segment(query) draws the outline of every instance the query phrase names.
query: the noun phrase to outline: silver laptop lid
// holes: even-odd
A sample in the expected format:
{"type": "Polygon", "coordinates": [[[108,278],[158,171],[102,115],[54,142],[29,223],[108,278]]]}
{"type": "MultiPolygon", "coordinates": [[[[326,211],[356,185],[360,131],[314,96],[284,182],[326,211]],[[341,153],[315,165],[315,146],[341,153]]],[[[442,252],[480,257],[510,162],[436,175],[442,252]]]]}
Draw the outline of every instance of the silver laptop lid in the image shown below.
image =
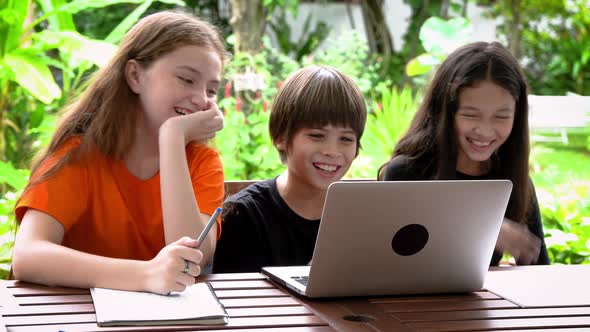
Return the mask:
{"type": "Polygon", "coordinates": [[[464,181],[336,182],[329,187],[313,257],[306,295],[313,297],[430,293],[472,291],[482,287],[513,185],[507,180],[486,180],[482,181],[464,181]]]}

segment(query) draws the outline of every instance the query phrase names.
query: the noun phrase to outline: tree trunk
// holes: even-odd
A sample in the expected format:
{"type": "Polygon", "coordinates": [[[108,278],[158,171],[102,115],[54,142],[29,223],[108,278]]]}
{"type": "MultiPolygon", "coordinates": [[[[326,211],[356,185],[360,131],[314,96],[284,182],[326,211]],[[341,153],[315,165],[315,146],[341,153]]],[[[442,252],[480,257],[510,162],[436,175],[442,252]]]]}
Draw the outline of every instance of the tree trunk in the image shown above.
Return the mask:
{"type": "Polygon", "coordinates": [[[383,0],[367,0],[361,2],[364,21],[367,34],[367,39],[370,50],[373,53],[377,53],[382,55],[382,64],[381,73],[383,74],[388,72],[394,50],[393,40],[383,13],[383,0]]]}
{"type": "Polygon", "coordinates": [[[440,11],[439,16],[445,20],[449,18],[449,0],[442,0],[441,3],[440,11]]]}
{"type": "Polygon", "coordinates": [[[232,12],[230,23],[233,29],[236,39],[234,47],[236,52],[244,52],[252,54],[259,52],[262,42],[262,29],[264,22],[262,0],[231,0],[232,12]]]}
{"type": "MultiPolygon", "coordinates": [[[[413,37],[411,40],[406,40],[406,43],[409,43],[409,50],[406,59],[413,59],[417,53],[418,43],[420,42],[419,37],[419,32],[420,28],[424,23],[429,16],[428,12],[428,8],[430,4],[430,0],[422,0],[421,5],[417,8],[413,8],[411,23],[409,24],[416,24],[417,33],[413,37]]],[[[399,86],[403,86],[406,84],[411,84],[409,78],[405,69],[404,68],[402,78],[399,86]]],[[[411,26],[407,29],[409,30],[413,27],[411,26]]]]}
{"type": "Polygon", "coordinates": [[[462,7],[462,17],[467,18],[468,8],[468,0],[463,0],[462,7]]]}
{"type": "Polygon", "coordinates": [[[362,11],[368,39],[371,51],[382,54],[391,54],[393,51],[393,44],[392,37],[383,13],[383,0],[367,0],[362,2],[362,11]]]}
{"type": "Polygon", "coordinates": [[[509,44],[509,48],[514,57],[520,59],[521,55],[521,51],[520,46],[521,42],[520,15],[520,0],[509,0],[510,6],[512,12],[511,31],[509,44]]]}

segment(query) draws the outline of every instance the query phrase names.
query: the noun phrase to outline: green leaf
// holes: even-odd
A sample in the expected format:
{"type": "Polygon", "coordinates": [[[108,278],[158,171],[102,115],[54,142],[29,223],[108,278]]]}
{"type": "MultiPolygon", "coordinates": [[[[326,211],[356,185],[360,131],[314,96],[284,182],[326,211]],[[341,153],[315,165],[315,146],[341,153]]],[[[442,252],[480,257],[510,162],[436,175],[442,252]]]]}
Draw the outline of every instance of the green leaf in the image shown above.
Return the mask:
{"type": "Polygon", "coordinates": [[[45,111],[43,107],[39,107],[31,113],[29,121],[29,127],[30,129],[37,128],[43,121],[45,115],[45,111]]]}
{"type": "Polygon", "coordinates": [[[64,0],[37,0],[41,8],[44,13],[55,13],[47,17],[47,19],[49,22],[49,29],[56,31],[77,31],[73,20],[72,13],[61,11],[55,12],[55,9],[63,6],[68,3],[64,0]]]}
{"type": "Polygon", "coordinates": [[[28,170],[15,169],[11,164],[6,162],[0,161],[0,183],[6,183],[12,187],[16,190],[20,190],[25,187],[28,180],[29,172],[28,170]]]}
{"type": "Polygon", "coordinates": [[[41,59],[22,52],[13,52],[5,56],[4,61],[7,66],[12,70],[15,76],[14,78],[16,82],[29,92],[36,98],[45,104],[49,104],[54,100],[61,97],[61,90],[55,81],[48,67],[41,59]]]}
{"type": "Polygon", "coordinates": [[[153,0],[146,0],[143,4],[139,6],[135,9],[118,25],[113,29],[105,39],[105,41],[116,43],[120,41],[128,30],[138,21],[143,14],[149,7],[152,4],[153,0]]]}
{"type": "Polygon", "coordinates": [[[58,32],[45,30],[35,37],[49,44],[59,48],[60,51],[68,54],[71,58],[71,66],[78,67],[81,61],[88,61],[100,67],[105,65],[116,51],[117,46],[111,43],[99,40],[95,40],[84,36],[74,31],[64,31],[58,32]]]}
{"type": "MultiPolygon", "coordinates": [[[[118,26],[114,28],[104,40],[111,43],[118,43],[122,39],[125,34],[141,17],[144,13],[150,6],[154,0],[146,0],[142,1],[132,1],[142,4],[132,11],[118,26]]],[[[180,0],[159,0],[159,2],[170,4],[174,4],[180,6],[186,6],[185,2],[180,0]]]]}
{"type": "Polygon", "coordinates": [[[424,53],[413,59],[406,65],[406,71],[409,77],[421,75],[427,73],[435,66],[441,63],[442,57],[434,54],[428,53],[424,53]]]}
{"type": "Polygon", "coordinates": [[[79,12],[83,10],[95,8],[102,8],[117,4],[130,3],[134,3],[139,4],[144,2],[144,0],[103,0],[99,1],[95,0],[75,0],[64,5],[56,9],[61,12],[66,12],[74,14],[79,12]]]}
{"type": "Polygon", "coordinates": [[[439,17],[431,17],[425,21],[422,27],[421,27],[419,36],[423,46],[426,51],[432,53],[438,53],[449,54],[458,47],[465,44],[469,41],[472,34],[472,27],[468,19],[460,17],[444,20],[439,17]]]}
{"type": "Polygon", "coordinates": [[[3,24],[0,24],[0,57],[5,54],[18,47],[23,30],[23,25],[28,13],[28,5],[29,1],[10,1],[7,7],[0,10],[0,19],[3,24]]]}

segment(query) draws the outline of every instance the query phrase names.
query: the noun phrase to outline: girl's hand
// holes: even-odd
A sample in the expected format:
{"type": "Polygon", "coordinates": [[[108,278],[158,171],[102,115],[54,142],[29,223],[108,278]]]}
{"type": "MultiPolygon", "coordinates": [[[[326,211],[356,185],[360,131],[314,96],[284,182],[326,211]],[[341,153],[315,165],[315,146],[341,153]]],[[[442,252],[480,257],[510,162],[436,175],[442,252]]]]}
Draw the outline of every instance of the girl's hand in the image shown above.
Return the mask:
{"type": "Polygon", "coordinates": [[[183,135],[185,143],[194,142],[204,143],[209,139],[213,138],[216,132],[223,129],[223,115],[214,101],[209,100],[205,110],[199,110],[190,114],[173,117],[167,120],[160,129],[160,134],[162,131],[162,127],[168,127],[174,133],[178,133],[183,135]]]}
{"type": "Polygon", "coordinates": [[[517,223],[507,218],[505,218],[502,224],[496,245],[496,250],[510,253],[515,259],[518,265],[528,265],[533,264],[537,261],[541,247],[541,240],[531,233],[525,225],[517,223]]]}
{"type": "Polygon", "coordinates": [[[202,272],[198,264],[201,262],[203,255],[201,251],[195,248],[199,242],[186,236],[177,241],[166,246],[158,253],[156,257],[146,263],[146,273],[147,277],[145,281],[147,291],[154,293],[166,295],[173,291],[177,292],[181,292],[191,285],[195,284],[195,278],[202,272]],[[185,272],[186,262],[188,262],[188,272],[185,272]]]}

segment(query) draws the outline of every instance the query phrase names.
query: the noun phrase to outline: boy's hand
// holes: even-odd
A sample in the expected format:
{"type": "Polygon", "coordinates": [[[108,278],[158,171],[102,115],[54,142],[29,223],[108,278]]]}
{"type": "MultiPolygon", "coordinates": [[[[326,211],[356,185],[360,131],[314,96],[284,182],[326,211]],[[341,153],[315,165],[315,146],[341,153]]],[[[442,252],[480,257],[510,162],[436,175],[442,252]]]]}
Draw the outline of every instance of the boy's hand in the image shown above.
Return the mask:
{"type": "Polygon", "coordinates": [[[146,263],[146,274],[145,287],[150,292],[166,295],[173,291],[178,292],[182,292],[189,286],[195,284],[195,279],[201,272],[199,264],[201,262],[203,255],[201,251],[195,248],[198,241],[188,237],[184,237],[179,240],[166,246],[158,253],[156,257],[146,263]],[[188,272],[184,271],[188,265],[188,272]]]}
{"type": "MultiPolygon", "coordinates": [[[[175,133],[181,134],[184,138],[185,145],[191,142],[205,143],[209,139],[213,138],[216,132],[223,129],[223,115],[216,103],[211,100],[210,99],[205,110],[200,110],[190,114],[169,118],[161,127],[169,127],[168,129],[175,133]]],[[[160,132],[162,132],[163,128],[160,128],[160,132]]]]}
{"type": "Polygon", "coordinates": [[[525,225],[517,223],[507,218],[505,218],[502,224],[496,245],[496,250],[510,253],[515,259],[518,265],[527,265],[534,264],[538,258],[541,246],[541,240],[531,233],[525,225]]]}

